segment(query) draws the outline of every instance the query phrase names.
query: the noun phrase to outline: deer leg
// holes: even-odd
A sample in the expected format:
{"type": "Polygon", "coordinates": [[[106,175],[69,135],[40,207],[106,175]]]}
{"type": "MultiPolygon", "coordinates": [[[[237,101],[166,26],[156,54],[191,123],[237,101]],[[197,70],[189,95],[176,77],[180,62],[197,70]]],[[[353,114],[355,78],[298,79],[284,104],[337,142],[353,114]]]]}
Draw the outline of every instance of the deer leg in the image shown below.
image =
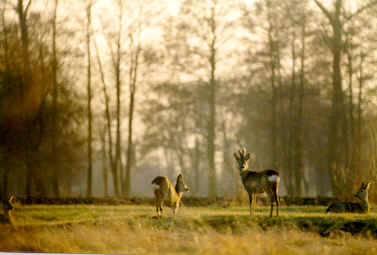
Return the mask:
{"type": "Polygon", "coordinates": [[[249,195],[249,202],[250,216],[254,215],[253,214],[253,207],[252,209],[253,203],[253,198],[254,194],[252,193],[250,194],[249,195]]]}
{"type": "Polygon", "coordinates": [[[276,216],[279,216],[279,200],[277,192],[277,190],[275,190],[274,193],[274,198],[276,205],[276,216]]]}
{"type": "Polygon", "coordinates": [[[176,205],[174,209],[174,214],[175,216],[178,210],[179,205],[177,202],[176,205]]]}
{"type": "Polygon", "coordinates": [[[164,204],[163,199],[160,203],[160,217],[162,217],[163,209],[163,202],[164,204]]]}
{"type": "Polygon", "coordinates": [[[268,200],[270,201],[270,217],[272,217],[273,211],[273,204],[275,200],[274,198],[274,194],[273,190],[270,190],[266,191],[266,192],[268,196],[268,200]]]}
{"type": "Polygon", "coordinates": [[[279,216],[279,202],[278,191],[277,184],[275,183],[273,183],[271,187],[271,191],[269,195],[271,202],[271,211],[270,216],[272,216],[273,212],[273,203],[276,203],[276,216],[279,216]]]}
{"type": "Polygon", "coordinates": [[[157,216],[159,216],[159,202],[157,198],[156,197],[155,203],[157,216]]]}
{"type": "Polygon", "coordinates": [[[157,215],[158,217],[162,217],[162,213],[163,209],[162,210],[163,201],[156,201],[156,207],[157,215]]]}
{"type": "Polygon", "coordinates": [[[255,209],[257,201],[256,198],[256,193],[253,193],[253,211],[256,212],[255,209]]]}
{"type": "Polygon", "coordinates": [[[273,206],[274,202],[273,199],[274,201],[273,196],[270,196],[270,206],[271,204],[270,211],[270,217],[272,217],[273,211],[273,206]]]}

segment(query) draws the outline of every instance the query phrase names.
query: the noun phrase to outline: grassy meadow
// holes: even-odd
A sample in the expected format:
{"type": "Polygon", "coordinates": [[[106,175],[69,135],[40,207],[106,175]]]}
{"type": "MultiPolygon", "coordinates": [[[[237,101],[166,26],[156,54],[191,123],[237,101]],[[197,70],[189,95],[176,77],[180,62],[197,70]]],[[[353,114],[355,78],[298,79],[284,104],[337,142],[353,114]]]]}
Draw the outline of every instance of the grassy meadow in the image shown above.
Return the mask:
{"type": "Polygon", "coordinates": [[[324,215],[324,206],[282,206],[280,216],[272,218],[268,217],[269,207],[257,206],[257,216],[249,217],[248,207],[181,207],[177,216],[173,217],[171,210],[166,208],[163,219],[154,219],[155,212],[153,206],[133,205],[31,205],[18,207],[12,214],[12,225],[0,225],[0,251],[37,252],[107,253],[118,254],[274,254],[377,254],[377,208],[373,208],[369,214],[344,214],[324,215]]]}

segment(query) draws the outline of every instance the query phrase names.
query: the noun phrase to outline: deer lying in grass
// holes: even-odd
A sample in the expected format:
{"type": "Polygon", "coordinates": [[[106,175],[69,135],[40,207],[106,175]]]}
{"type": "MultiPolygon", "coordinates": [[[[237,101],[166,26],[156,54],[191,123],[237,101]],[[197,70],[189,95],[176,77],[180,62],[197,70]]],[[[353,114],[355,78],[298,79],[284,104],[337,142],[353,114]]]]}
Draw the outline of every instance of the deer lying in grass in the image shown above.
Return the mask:
{"type": "Polygon", "coordinates": [[[167,177],[163,176],[157,176],[151,183],[157,185],[154,191],[155,197],[157,217],[161,217],[163,210],[163,204],[172,208],[173,210],[173,214],[175,215],[180,205],[180,202],[184,192],[190,191],[184,182],[183,177],[180,173],[177,177],[175,188],[167,177]]]}
{"type": "Polygon", "coordinates": [[[368,191],[370,187],[370,182],[366,183],[362,183],[360,188],[358,190],[355,195],[359,200],[360,198],[360,202],[335,202],[329,205],[329,206],[326,211],[327,214],[330,214],[331,212],[338,213],[367,213],[369,212],[368,191]]]}
{"type": "Polygon", "coordinates": [[[242,182],[249,196],[250,208],[250,215],[252,217],[255,206],[256,198],[256,194],[265,192],[268,196],[270,201],[271,206],[270,211],[270,217],[272,217],[273,211],[273,207],[274,201],[276,204],[276,215],[279,216],[279,209],[278,188],[280,180],[280,177],[278,172],[274,170],[270,169],[259,172],[252,171],[248,169],[248,162],[250,158],[250,153],[244,148],[243,150],[239,150],[238,153],[233,153],[238,165],[242,182]]]}

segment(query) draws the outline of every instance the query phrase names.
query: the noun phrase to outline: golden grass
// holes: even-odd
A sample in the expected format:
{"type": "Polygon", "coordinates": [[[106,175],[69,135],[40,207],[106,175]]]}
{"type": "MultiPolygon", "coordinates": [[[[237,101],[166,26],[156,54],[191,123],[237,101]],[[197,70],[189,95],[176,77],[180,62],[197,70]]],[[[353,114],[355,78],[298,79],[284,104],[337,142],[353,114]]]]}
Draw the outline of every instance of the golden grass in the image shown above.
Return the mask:
{"type": "Polygon", "coordinates": [[[202,231],[173,231],[143,228],[145,226],[131,227],[119,221],[104,226],[84,225],[78,225],[68,228],[37,228],[32,231],[28,230],[19,230],[15,232],[10,230],[2,234],[4,238],[0,243],[0,251],[61,252],[67,252],[76,253],[81,252],[123,254],[253,254],[313,254],[317,255],[336,254],[375,254],[377,250],[377,241],[353,237],[346,235],[333,239],[326,239],[312,233],[304,233],[294,229],[290,229],[262,231],[258,229],[252,229],[240,234],[234,234],[230,231],[221,233],[210,230],[202,231]]]}
{"type": "Polygon", "coordinates": [[[165,211],[165,216],[162,220],[152,219],[155,212],[153,206],[71,206],[27,206],[17,209],[13,214],[13,227],[0,224],[0,251],[37,252],[105,253],[120,254],[269,254],[313,254],[317,255],[338,254],[377,254],[377,243],[376,239],[363,235],[353,236],[349,233],[337,232],[330,238],[324,238],[314,232],[304,232],[298,228],[294,221],[303,218],[338,221],[350,219],[363,220],[377,220],[376,212],[372,211],[369,215],[349,215],[326,216],[322,213],[325,208],[315,207],[296,207],[282,208],[282,217],[276,218],[272,221],[265,217],[268,213],[268,207],[258,207],[258,217],[249,218],[247,207],[217,208],[193,208],[189,207],[181,208],[177,217],[173,218],[170,211],[165,211]],[[285,224],[276,224],[264,230],[258,224],[264,221],[274,222],[281,221],[285,224]]]}

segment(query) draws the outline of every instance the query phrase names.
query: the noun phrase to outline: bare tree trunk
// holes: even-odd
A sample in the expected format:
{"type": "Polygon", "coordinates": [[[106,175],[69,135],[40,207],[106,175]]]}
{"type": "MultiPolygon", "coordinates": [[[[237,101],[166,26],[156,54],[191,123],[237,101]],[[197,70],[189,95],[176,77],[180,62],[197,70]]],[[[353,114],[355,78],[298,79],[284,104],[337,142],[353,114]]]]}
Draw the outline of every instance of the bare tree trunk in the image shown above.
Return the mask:
{"type": "Polygon", "coordinates": [[[106,140],[106,136],[105,127],[103,131],[104,132],[100,132],[101,143],[102,161],[103,176],[104,186],[104,196],[105,198],[108,197],[108,162],[107,157],[106,140]]]}
{"type": "Polygon", "coordinates": [[[349,170],[349,174],[347,176],[347,186],[351,187],[357,182],[357,178],[360,174],[359,169],[356,165],[356,160],[358,152],[355,144],[358,144],[355,140],[355,126],[354,109],[353,86],[354,70],[353,59],[354,61],[352,50],[353,52],[352,45],[352,35],[347,33],[345,52],[347,56],[347,61],[348,83],[348,101],[344,104],[347,108],[346,111],[348,114],[348,122],[344,124],[349,128],[346,147],[348,147],[349,155],[346,155],[346,159],[347,169],[349,170]]]}
{"type": "MultiPolygon", "coordinates": [[[[223,143],[223,173],[230,173],[231,178],[235,177],[233,176],[232,157],[231,159],[232,152],[230,151],[231,147],[230,141],[227,134],[227,125],[226,127],[227,120],[224,118],[222,122],[223,143]]],[[[237,180],[233,180],[230,184],[232,185],[224,190],[229,190],[228,193],[225,193],[224,196],[226,195],[230,196],[232,193],[232,188],[234,188],[235,187],[234,182],[235,181],[238,181],[238,177],[237,180]]],[[[235,189],[234,194],[234,195],[237,193],[235,189]]]]}
{"type": "Polygon", "coordinates": [[[1,181],[0,198],[0,202],[7,198],[8,196],[8,190],[9,184],[8,186],[9,174],[9,170],[10,172],[9,165],[8,154],[7,150],[5,150],[1,153],[0,154],[0,160],[1,164],[0,173],[2,173],[1,177],[2,177],[1,181]]]}
{"type": "Polygon", "coordinates": [[[5,0],[4,6],[1,13],[1,17],[3,29],[2,31],[3,33],[3,41],[4,59],[5,69],[6,73],[8,73],[10,68],[9,59],[9,55],[8,36],[8,30],[7,25],[5,21],[5,9],[6,11],[5,4],[7,3],[5,0]]]}
{"type": "Polygon", "coordinates": [[[296,122],[294,111],[295,106],[296,94],[297,81],[296,80],[296,61],[297,57],[296,50],[296,32],[294,31],[292,32],[291,47],[292,60],[291,73],[291,85],[289,91],[288,117],[287,121],[283,121],[282,125],[286,122],[285,127],[283,130],[282,135],[287,137],[286,141],[282,142],[283,151],[286,153],[283,153],[284,157],[282,164],[287,173],[288,178],[283,179],[287,190],[288,196],[301,196],[301,181],[300,176],[298,171],[300,170],[293,167],[293,155],[295,138],[295,130],[294,130],[296,122]],[[283,134],[286,133],[286,135],[283,134]]]}
{"type": "MultiPolygon", "coordinates": [[[[4,148],[4,152],[0,154],[0,158],[2,167],[2,181],[1,179],[2,187],[0,196],[0,201],[3,199],[7,199],[8,193],[8,187],[9,165],[9,161],[7,160],[9,156],[8,154],[8,150],[4,148]]],[[[8,33],[8,29],[5,20],[5,9],[6,11],[5,5],[8,3],[5,1],[2,9],[1,10],[1,18],[2,24],[3,30],[2,28],[3,40],[3,50],[5,69],[5,73],[9,73],[10,68],[9,59],[8,33]]]]}
{"type": "Polygon", "coordinates": [[[117,197],[119,194],[118,186],[117,168],[115,160],[113,154],[113,146],[112,127],[111,123],[112,121],[110,113],[110,108],[109,103],[110,101],[109,96],[107,91],[107,87],[105,79],[105,75],[103,69],[102,64],[97,45],[96,46],[96,42],[95,45],[97,59],[97,63],[99,68],[101,80],[103,86],[102,87],[104,97],[105,105],[104,117],[106,124],[106,132],[108,140],[108,150],[107,150],[110,168],[112,173],[112,177],[115,194],[117,197]]]}
{"type": "Polygon", "coordinates": [[[137,78],[139,62],[140,47],[138,45],[134,54],[131,53],[131,68],[129,77],[130,83],[129,100],[129,110],[128,133],[128,144],[127,148],[126,167],[125,190],[125,197],[129,197],[131,193],[131,169],[133,165],[133,124],[135,108],[135,99],[137,82],[137,78]]]}
{"type": "Polygon", "coordinates": [[[332,55],[332,83],[333,87],[332,94],[332,100],[331,111],[329,117],[328,149],[328,168],[331,173],[331,182],[334,195],[339,194],[340,190],[339,184],[341,184],[341,180],[339,180],[339,174],[338,172],[341,167],[341,148],[342,134],[344,131],[341,124],[344,119],[344,108],[342,82],[341,64],[343,44],[342,39],[342,35],[343,27],[340,18],[342,7],[342,0],[336,0],[334,13],[330,13],[321,3],[315,0],[315,2],[328,19],[333,32],[330,38],[331,43],[330,48],[332,55]]]}
{"type": "Polygon", "coordinates": [[[128,140],[126,156],[126,168],[125,189],[125,196],[128,197],[130,196],[131,188],[131,167],[133,163],[133,142],[132,138],[133,128],[133,124],[134,104],[135,96],[134,92],[130,92],[130,102],[128,127],[129,131],[128,134],[128,140]]]}
{"type": "MultiPolygon", "coordinates": [[[[354,129],[355,131],[354,124],[354,114],[353,85],[353,76],[354,72],[353,63],[353,59],[351,46],[351,42],[348,42],[349,46],[347,48],[348,71],[348,103],[349,127],[350,131],[349,133],[350,141],[349,139],[350,144],[354,144],[354,129]]],[[[352,41],[352,38],[348,39],[352,41]]]]}
{"type": "Polygon", "coordinates": [[[216,46],[216,39],[217,41],[216,32],[215,7],[212,7],[211,11],[211,15],[210,25],[212,37],[210,45],[210,55],[209,59],[210,69],[209,91],[209,96],[208,100],[209,108],[208,133],[207,144],[208,142],[208,156],[209,178],[209,197],[216,197],[217,193],[216,172],[215,158],[216,148],[215,144],[216,138],[216,99],[217,83],[215,75],[216,71],[216,53],[217,55],[216,46]]]}
{"type": "MultiPolygon", "coordinates": [[[[52,69],[52,87],[53,91],[52,96],[53,101],[52,128],[52,156],[54,159],[54,163],[58,165],[57,140],[57,116],[58,112],[57,107],[58,93],[57,70],[57,63],[56,40],[56,28],[57,12],[59,1],[55,0],[54,12],[52,22],[52,61],[51,65],[52,69]]],[[[59,198],[60,195],[59,188],[58,169],[60,169],[56,166],[57,167],[53,167],[53,173],[52,184],[54,195],[59,198]]]]}
{"type": "Polygon", "coordinates": [[[357,112],[357,129],[356,133],[357,139],[356,138],[357,154],[357,159],[356,161],[357,163],[356,166],[361,167],[362,144],[362,137],[363,121],[362,112],[363,98],[364,78],[365,80],[364,73],[364,61],[366,56],[365,53],[361,52],[360,54],[359,75],[358,79],[359,87],[358,99],[357,112]]]}
{"type": "MultiPolygon", "coordinates": [[[[29,49],[29,40],[27,20],[27,15],[31,4],[30,0],[25,7],[23,0],[18,0],[17,2],[16,11],[18,16],[21,38],[22,51],[22,55],[24,67],[24,76],[25,86],[21,88],[20,87],[21,108],[25,110],[24,100],[26,92],[29,88],[27,87],[31,86],[30,64],[29,49]]],[[[29,161],[31,156],[30,153],[31,141],[30,133],[29,120],[27,120],[26,113],[23,113],[22,120],[25,124],[24,126],[25,128],[24,133],[27,138],[26,139],[24,149],[25,165],[27,170],[26,177],[26,195],[31,195],[32,189],[33,170],[30,167],[29,161]]]]}
{"type": "Polygon", "coordinates": [[[87,142],[88,146],[88,161],[87,184],[87,194],[86,192],[87,197],[92,197],[92,107],[92,100],[91,77],[91,50],[90,46],[91,40],[91,13],[92,3],[93,2],[89,1],[86,11],[87,19],[86,35],[87,57],[87,100],[88,134],[88,138],[87,142]]]}
{"type": "Polygon", "coordinates": [[[25,73],[28,77],[30,69],[29,46],[29,39],[27,21],[27,16],[31,3],[31,1],[28,2],[26,6],[24,6],[23,0],[18,0],[17,7],[16,11],[17,11],[18,16],[21,35],[22,48],[25,73]]]}
{"type": "MultiPolygon", "coordinates": [[[[123,176],[123,173],[121,157],[122,150],[121,145],[121,68],[121,40],[122,28],[123,6],[120,0],[118,6],[120,10],[119,19],[119,25],[120,27],[117,35],[116,42],[116,54],[112,53],[113,63],[115,75],[116,97],[116,133],[115,164],[115,168],[117,172],[115,174],[116,178],[118,178],[117,173],[119,174],[121,189],[122,194],[124,194],[123,176]]],[[[119,194],[119,188],[117,182],[117,187],[115,187],[116,193],[119,194]]]]}
{"type": "Polygon", "coordinates": [[[270,68],[271,72],[270,77],[270,83],[272,92],[271,103],[271,110],[270,115],[271,113],[270,136],[270,149],[271,161],[272,167],[276,168],[277,162],[277,108],[277,104],[278,100],[277,96],[276,79],[276,60],[274,56],[275,47],[274,46],[272,31],[272,26],[270,23],[268,31],[268,37],[270,60],[270,68]]]}
{"type": "Polygon", "coordinates": [[[302,46],[300,57],[300,68],[299,79],[298,94],[297,111],[297,115],[295,123],[295,134],[294,155],[293,166],[296,171],[299,171],[304,182],[306,184],[303,174],[303,164],[302,160],[303,154],[302,138],[303,122],[303,113],[305,90],[305,71],[306,49],[306,44],[305,40],[306,34],[306,20],[304,20],[302,24],[301,39],[301,48],[302,46]]]}
{"type": "Polygon", "coordinates": [[[200,147],[198,139],[196,139],[195,142],[194,154],[193,159],[193,165],[195,176],[194,194],[197,196],[199,195],[200,191],[200,152],[200,147]]]}
{"type": "Polygon", "coordinates": [[[215,102],[215,86],[216,81],[210,81],[210,96],[209,100],[210,108],[210,114],[208,124],[208,155],[209,177],[209,196],[211,197],[215,197],[217,192],[216,181],[216,176],[215,155],[215,149],[216,151],[215,142],[216,137],[215,130],[215,125],[216,119],[215,115],[216,111],[215,102]]]}

